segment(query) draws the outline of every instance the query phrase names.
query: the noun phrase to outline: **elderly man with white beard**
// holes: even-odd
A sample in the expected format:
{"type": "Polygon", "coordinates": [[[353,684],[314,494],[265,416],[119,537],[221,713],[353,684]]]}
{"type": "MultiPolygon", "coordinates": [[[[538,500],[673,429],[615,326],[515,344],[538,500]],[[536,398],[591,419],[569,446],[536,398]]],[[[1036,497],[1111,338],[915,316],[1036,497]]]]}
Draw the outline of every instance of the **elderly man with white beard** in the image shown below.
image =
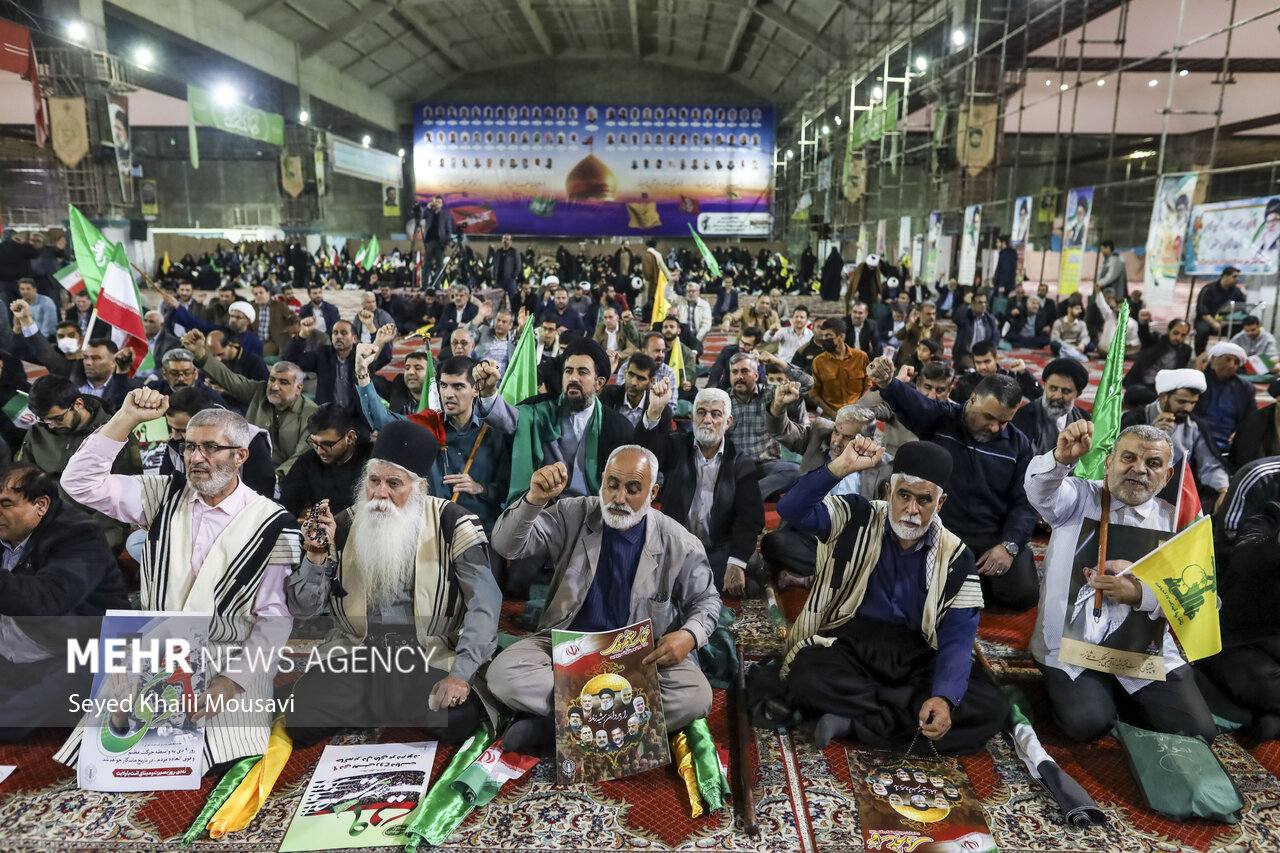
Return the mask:
{"type": "MultiPolygon", "coordinates": [[[[209,682],[193,720],[209,719],[203,757],[204,770],[265,751],[269,736],[269,703],[279,650],[287,644],[293,623],[285,601],[285,581],[300,559],[299,531],[292,516],[279,504],[253,491],[237,474],[249,457],[248,445],[259,432],[237,413],[212,408],[190,416],[183,447],[186,475],[132,476],[111,474],[112,461],[139,425],[165,416],[170,399],[153,389],[135,389],[126,396],[120,410],[97,432],[87,438],[68,463],[60,482],[72,499],[125,523],[143,526],[149,530],[141,564],[141,610],[211,612],[210,645],[235,653],[222,662],[222,669],[209,682]]],[[[78,728],[54,758],[68,764],[76,763],[82,729],[78,728]]]]}
{"type": "MultiPolygon", "coordinates": [[[[659,496],[662,512],[680,523],[703,542],[717,589],[729,596],[740,596],[748,592],[747,566],[761,562],[755,550],[765,523],[758,468],[752,459],[739,455],[732,440],[725,436],[733,422],[732,405],[728,394],[717,388],[700,389],[693,403],[693,431],[676,433],[663,417],[674,390],[669,380],[653,384],[639,437],[642,443],[657,454],[664,479],[659,496]]],[[[758,584],[753,583],[751,592],[759,592],[758,584]]]]}
{"type": "Polygon", "coordinates": [[[432,434],[412,421],[393,421],[381,429],[357,489],[355,505],[335,519],[323,501],[304,524],[305,562],[288,587],[290,609],[298,619],[314,617],[328,605],[336,626],[319,654],[320,663],[308,669],[294,689],[294,708],[287,720],[290,736],[310,744],[346,729],[400,725],[426,728],[432,737],[451,742],[465,739],[485,718],[488,705],[478,691],[477,673],[494,651],[502,596],[491,572],[488,546],[478,517],[451,501],[428,494],[428,479],[440,447],[432,434]]]}
{"type": "Polygon", "coordinates": [[[819,538],[816,581],[805,608],[788,635],[782,668],[791,705],[818,718],[814,740],[823,748],[834,737],[852,736],[871,747],[902,749],[919,731],[941,751],[964,753],[979,750],[1001,727],[1008,709],[999,687],[972,653],[983,598],[972,550],[942,524],[938,511],[947,499],[945,487],[953,469],[951,454],[931,442],[904,443],[893,461],[889,501],[868,501],[856,494],[831,495],[832,488],[845,477],[877,465],[885,452],[871,437],[855,436],[837,458],[805,475],[778,503],[779,516],[819,538]]]}
{"type": "Polygon", "coordinates": [[[667,729],[671,734],[710,712],[712,691],[693,654],[716,627],[721,605],[701,542],[677,521],[650,509],[657,490],[658,460],[652,452],[636,445],[625,445],[612,451],[604,467],[598,496],[557,498],[570,485],[570,475],[559,461],[533,472],[529,490],[509,506],[493,528],[493,548],[508,558],[541,558],[554,563],[554,573],[537,632],[512,644],[495,658],[487,673],[487,686],[495,698],[519,715],[503,738],[508,750],[534,754],[551,743],[554,681],[550,642],[552,629],[592,632],[614,630],[648,618],[658,642],[643,663],[655,663],[667,729]]]}
{"type": "MultiPolygon", "coordinates": [[[[1213,717],[1167,626],[1163,624],[1164,681],[1118,676],[1079,667],[1059,660],[1072,577],[1083,521],[1100,519],[1103,483],[1069,476],[1075,465],[1092,446],[1094,427],[1090,421],[1077,421],[1064,427],[1052,452],[1036,456],[1027,467],[1025,482],[1028,499],[1053,530],[1043,563],[1044,579],[1030,650],[1042,670],[1055,721],[1070,739],[1086,742],[1108,733],[1118,716],[1117,687],[1129,696],[1125,706],[1135,709],[1143,727],[1157,731],[1192,735],[1211,743],[1217,733],[1213,717]]],[[[1152,425],[1136,425],[1122,429],[1105,461],[1105,485],[1111,496],[1109,524],[1163,531],[1175,530],[1175,507],[1157,496],[1172,476],[1173,449],[1169,433],[1152,425]]],[[[1108,559],[1107,570],[1121,569],[1115,574],[1086,573],[1090,585],[1114,604],[1133,609],[1129,618],[1146,617],[1165,622],[1154,592],[1132,575],[1122,571],[1129,562],[1108,559]]]]}

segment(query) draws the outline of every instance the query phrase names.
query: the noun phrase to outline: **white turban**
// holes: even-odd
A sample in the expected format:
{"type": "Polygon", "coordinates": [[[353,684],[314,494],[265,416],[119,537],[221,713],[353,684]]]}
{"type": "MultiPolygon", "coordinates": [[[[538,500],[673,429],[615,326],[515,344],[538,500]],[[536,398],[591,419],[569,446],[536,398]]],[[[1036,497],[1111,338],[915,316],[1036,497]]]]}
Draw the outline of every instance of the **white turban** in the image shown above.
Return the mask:
{"type": "Polygon", "coordinates": [[[864,262],[868,267],[878,267],[880,260],[878,254],[872,253],[867,255],[864,262]]]}
{"type": "Polygon", "coordinates": [[[1244,349],[1240,346],[1231,342],[1223,341],[1212,346],[1208,351],[1208,355],[1210,359],[1224,355],[1228,355],[1235,356],[1241,364],[1247,359],[1247,355],[1244,349]]]}
{"type": "Polygon", "coordinates": [[[1159,371],[1156,376],[1156,391],[1160,394],[1168,393],[1181,389],[1192,389],[1202,393],[1206,390],[1206,380],[1203,372],[1192,368],[1185,368],[1181,369],[1168,369],[1159,371]]]}
{"type": "Polygon", "coordinates": [[[543,280],[542,284],[547,287],[559,285],[560,281],[558,277],[554,275],[548,275],[543,280]]]}
{"type": "Polygon", "coordinates": [[[251,324],[256,321],[256,313],[252,305],[245,301],[235,301],[228,308],[228,313],[235,312],[239,312],[245,315],[251,324]]]}

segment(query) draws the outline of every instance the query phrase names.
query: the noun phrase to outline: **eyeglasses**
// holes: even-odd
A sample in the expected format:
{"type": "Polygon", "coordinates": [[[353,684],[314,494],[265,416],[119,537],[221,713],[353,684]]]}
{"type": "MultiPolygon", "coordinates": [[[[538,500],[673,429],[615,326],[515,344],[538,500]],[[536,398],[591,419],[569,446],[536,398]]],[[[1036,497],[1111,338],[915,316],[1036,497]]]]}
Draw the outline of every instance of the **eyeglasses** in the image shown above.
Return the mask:
{"type": "Polygon", "coordinates": [[[211,442],[190,443],[183,441],[182,455],[188,456],[198,449],[203,457],[210,458],[220,451],[242,449],[238,446],[228,445],[223,445],[211,442]]]}
{"type": "Polygon", "coordinates": [[[314,438],[314,436],[309,436],[307,440],[308,445],[314,449],[319,450],[330,451],[338,444],[345,440],[345,436],[332,441],[321,441],[314,438]]]}
{"type": "Polygon", "coordinates": [[[68,409],[59,414],[50,414],[43,418],[39,419],[39,423],[47,427],[62,427],[66,426],[67,420],[67,416],[73,412],[73,409],[68,409]]]}

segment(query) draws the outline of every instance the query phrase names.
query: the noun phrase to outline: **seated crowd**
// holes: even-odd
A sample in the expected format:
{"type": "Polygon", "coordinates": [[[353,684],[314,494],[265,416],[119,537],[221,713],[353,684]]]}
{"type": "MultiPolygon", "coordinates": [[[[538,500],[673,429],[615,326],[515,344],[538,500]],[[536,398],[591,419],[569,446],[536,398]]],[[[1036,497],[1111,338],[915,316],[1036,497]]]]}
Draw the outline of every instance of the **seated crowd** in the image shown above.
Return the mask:
{"type": "MultiPolygon", "coordinates": [[[[1089,411],[1077,404],[1111,335],[1089,336],[1081,300],[941,288],[936,298],[904,274],[839,316],[817,316],[821,303],[747,291],[730,269],[714,292],[742,294],[732,311],[714,309],[698,283],[672,275],[669,293],[618,292],[612,283],[574,294],[554,276],[490,292],[456,286],[443,298],[394,292],[371,276],[357,314],[345,317],[316,278],[301,302],[273,275],[203,294],[181,279],[144,318],[155,371],[133,372],[133,354],[82,325],[74,303],[63,322],[36,313],[26,288],[12,304],[0,394],[26,393],[35,425],[5,432],[14,460],[0,472],[0,621],[8,641],[0,656],[1,737],[15,741],[31,732],[30,708],[65,689],[54,647],[22,617],[101,614],[110,607],[211,612],[211,639],[243,653],[205,687],[207,695],[271,695],[275,661],[253,652],[287,645],[294,622],[328,616],[331,655],[413,644],[424,650],[412,674],[307,671],[294,685],[288,732],[303,743],[393,720],[457,742],[483,722],[510,717],[506,748],[540,754],[553,742],[551,630],[602,631],[652,619],[662,704],[670,732],[708,714],[713,693],[696,654],[719,626],[722,599],[761,595],[766,586],[808,589],[808,600],[786,639],[781,700],[815,722],[818,744],[840,737],[900,749],[919,731],[943,751],[973,752],[1001,727],[1007,708],[999,685],[973,649],[981,610],[1038,611],[1031,643],[1058,726],[1070,739],[1093,740],[1126,715],[1153,729],[1213,739],[1214,718],[1167,626],[1162,637],[1167,679],[1158,683],[1102,674],[1058,660],[1080,527],[1109,504],[1111,521],[1171,532],[1176,517],[1162,490],[1186,468],[1215,524],[1223,615],[1225,651],[1195,666],[1249,711],[1262,737],[1280,735],[1280,634],[1248,592],[1250,575],[1274,573],[1280,501],[1280,408],[1258,409],[1243,362],[1276,346],[1253,317],[1233,340],[1208,341],[1221,330],[1215,303],[1195,323],[1197,359],[1182,320],[1156,334],[1146,309],[1137,308],[1123,422],[1100,484],[1070,475],[1095,438],[1089,411]],[[499,652],[495,643],[503,600],[522,602],[546,590],[530,633],[499,652]],[[164,417],[169,442],[144,465],[134,431],[164,417]],[[1041,371],[1003,354],[1002,340],[1055,354],[1041,371]],[[507,375],[536,375],[537,392],[519,399],[503,392],[507,375]],[[392,343],[427,325],[418,345],[395,364],[392,343]],[[1030,543],[1046,524],[1051,533],[1040,570],[1030,543]],[[712,357],[707,338],[717,324],[730,341],[712,357]],[[28,386],[22,360],[48,369],[28,386]],[[766,509],[775,504],[781,525],[766,531],[766,509]],[[516,351],[528,323],[533,341],[516,351]]],[[[270,722],[262,715],[210,730],[205,769],[265,750],[270,722]]],[[[1110,601],[1160,617],[1154,596],[1133,576],[1094,574],[1089,583],[1110,601]]],[[[80,728],[56,755],[74,761],[80,728]]],[[[1105,316],[1118,310],[1112,293],[1094,301],[1105,316]]]]}

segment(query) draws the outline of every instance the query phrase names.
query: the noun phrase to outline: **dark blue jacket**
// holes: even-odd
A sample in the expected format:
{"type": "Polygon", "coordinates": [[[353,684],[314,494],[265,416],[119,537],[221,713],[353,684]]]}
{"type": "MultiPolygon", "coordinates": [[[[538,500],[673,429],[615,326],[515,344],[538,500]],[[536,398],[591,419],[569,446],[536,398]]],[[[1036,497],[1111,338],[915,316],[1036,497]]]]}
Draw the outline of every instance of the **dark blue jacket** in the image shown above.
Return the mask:
{"type": "Polygon", "coordinates": [[[1250,382],[1242,377],[1234,375],[1225,381],[1219,379],[1212,369],[1205,369],[1206,391],[1200,395],[1193,413],[1207,426],[1219,452],[1225,452],[1231,444],[1231,438],[1258,407],[1254,387],[1250,382]],[[1221,399],[1222,405],[1216,405],[1221,399]]]}
{"type": "Polygon", "coordinates": [[[997,292],[1011,295],[1017,288],[1017,251],[1009,246],[999,251],[996,265],[993,275],[993,284],[997,292]]]}
{"type": "Polygon", "coordinates": [[[322,302],[317,310],[308,300],[301,308],[299,312],[300,319],[305,319],[313,316],[318,312],[323,318],[326,325],[326,333],[332,332],[333,327],[340,319],[340,314],[337,307],[327,302],[322,302]]]}
{"type": "MultiPolygon", "coordinates": [[[[956,336],[953,344],[952,355],[953,359],[958,359],[969,352],[976,319],[966,305],[964,310],[954,312],[956,327],[956,336]]],[[[988,310],[977,321],[982,323],[986,328],[986,340],[998,345],[1001,338],[999,323],[988,310]]]]}
{"type": "Polygon", "coordinates": [[[954,467],[946,489],[948,496],[940,511],[942,520],[947,528],[963,538],[1014,542],[1024,548],[1033,531],[1036,515],[1027,498],[1024,487],[1025,471],[1034,454],[1029,439],[1015,427],[1008,425],[990,441],[979,443],[970,438],[964,423],[964,406],[951,401],[935,401],[894,378],[888,386],[881,388],[882,400],[889,405],[904,426],[924,440],[930,440],[951,453],[954,467]]]}

